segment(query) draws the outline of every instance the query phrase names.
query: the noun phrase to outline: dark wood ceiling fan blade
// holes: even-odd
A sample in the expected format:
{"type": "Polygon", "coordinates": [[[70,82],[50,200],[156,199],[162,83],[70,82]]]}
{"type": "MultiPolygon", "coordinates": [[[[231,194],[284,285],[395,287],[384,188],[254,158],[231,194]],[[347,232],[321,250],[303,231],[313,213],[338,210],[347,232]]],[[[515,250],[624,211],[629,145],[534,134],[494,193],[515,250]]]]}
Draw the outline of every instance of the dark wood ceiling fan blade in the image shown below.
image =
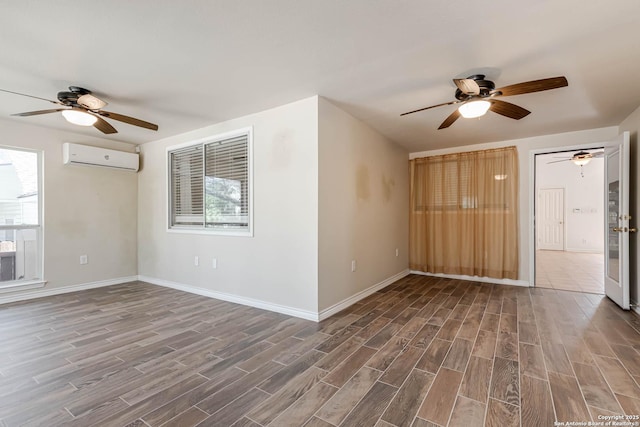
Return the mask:
{"type": "Polygon", "coordinates": [[[443,103],[426,107],[401,114],[400,116],[403,116],[430,109],[442,106],[457,104],[463,101],[450,101],[452,102],[443,103]]]}
{"type": "Polygon", "coordinates": [[[132,125],[156,131],[158,130],[158,125],[138,119],[131,117],[115,113],[114,113],[101,110],[96,113],[104,117],[119,121],[132,125]]]}
{"type": "Polygon", "coordinates": [[[450,126],[461,116],[457,108],[456,110],[447,117],[442,123],[439,127],[438,130],[442,129],[447,128],[450,126]]]}
{"type": "Polygon", "coordinates": [[[568,82],[565,76],[559,76],[561,77],[556,77],[537,80],[515,84],[496,89],[496,92],[501,92],[501,96],[510,96],[530,93],[554,89],[568,86],[568,82]]]}
{"type": "Polygon", "coordinates": [[[470,95],[476,95],[480,94],[480,88],[478,84],[475,80],[471,79],[453,79],[453,81],[458,88],[465,94],[470,95]]]}
{"type": "Polygon", "coordinates": [[[547,162],[547,164],[556,163],[568,161],[572,160],[571,158],[567,158],[567,159],[560,160],[547,162]]]}
{"type": "Polygon", "coordinates": [[[94,114],[94,115],[97,119],[97,120],[93,125],[96,129],[100,130],[102,133],[106,134],[110,134],[117,133],[117,130],[111,125],[103,119],[94,114]]]}
{"type": "Polygon", "coordinates": [[[17,95],[28,97],[32,98],[46,101],[54,104],[61,105],[66,105],[62,103],[61,102],[48,99],[35,96],[21,93],[7,90],[3,89],[0,89],[1,92],[4,92],[17,95]]]}
{"type": "Polygon", "coordinates": [[[530,114],[530,111],[523,108],[514,104],[508,102],[495,99],[493,99],[489,102],[491,102],[490,110],[496,113],[516,120],[520,120],[530,114]]]}
{"type": "Polygon", "coordinates": [[[63,111],[68,109],[66,108],[58,108],[60,109],[55,109],[41,110],[28,112],[12,114],[12,116],[17,116],[24,117],[38,115],[53,113],[63,111]]]}

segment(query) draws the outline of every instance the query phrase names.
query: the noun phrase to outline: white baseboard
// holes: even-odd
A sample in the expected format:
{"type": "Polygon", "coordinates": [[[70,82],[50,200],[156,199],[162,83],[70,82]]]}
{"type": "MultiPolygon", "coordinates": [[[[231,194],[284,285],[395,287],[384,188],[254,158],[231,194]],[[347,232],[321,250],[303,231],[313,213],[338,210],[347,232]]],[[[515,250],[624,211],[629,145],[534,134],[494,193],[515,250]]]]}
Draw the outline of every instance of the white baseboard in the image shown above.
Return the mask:
{"type": "Polygon", "coordinates": [[[318,313],[315,312],[277,304],[231,294],[205,289],[198,287],[151,277],[142,275],[138,275],[138,280],[152,284],[179,290],[190,293],[244,305],[267,310],[284,314],[308,320],[319,321],[318,313]]]}
{"type": "Polygon", "coordinates": [[[574,248],[567,248],[563,251],[567,252],[586,253],[596,254],[600,254],[604,256],[603,250],[601,249],[594,249],[574,248]]]}
{"type": "Polygon", "coordinates": [[[137,277],[139,281],[183,291],[212,298],[276,312],[300,318],[317,322],[321,321],[342,310],[377,291],[406,276],[410,273],[407,269],[372,286],[320,312],[315,312],[277,304],[231,294],[215,291],[171,281],[140,275],[137,277]]]}
{"type": "Polygon", "coordinates": [[[53,288],[34,291],[29,291],[25,292],[17,291],[9,295],[4,295],[0,296],[0,304],[3,304],[50,296],[79,291],[125,283],[137,280],[137,276],[129,276],[127,277],[123,277],[98,281],[61,287],[57,287],[53,288]]]}
{"type": "Polygon", "coordinates": [[[42,280],[35,280],[33,281],[21,282],[9,285],[4,285],[0,286],[0,293],[10,293],[21,292],[29,290],[43,288],[47,282],[42,280]]]}
{"type": "Polygon", "coordinates": [[[383,288],[410,274],[410,270],[406,269],[378,283],[373,285],[368,288],[353,295],[319,312],[318,315],[319,320],[323,320],[339,312],[383,288]]]}
{"type": "Polygon", "coordinates": [[[524,280],[502,279],[493,278],[487,277],[473,276],[461,275],[456,275],[436,273],[430,273],[419,271],[412,270],[411,273],[416,274],[429,276],[446,278],[479,282],[525,287],[531,287],[530,282],[524,280]]]}

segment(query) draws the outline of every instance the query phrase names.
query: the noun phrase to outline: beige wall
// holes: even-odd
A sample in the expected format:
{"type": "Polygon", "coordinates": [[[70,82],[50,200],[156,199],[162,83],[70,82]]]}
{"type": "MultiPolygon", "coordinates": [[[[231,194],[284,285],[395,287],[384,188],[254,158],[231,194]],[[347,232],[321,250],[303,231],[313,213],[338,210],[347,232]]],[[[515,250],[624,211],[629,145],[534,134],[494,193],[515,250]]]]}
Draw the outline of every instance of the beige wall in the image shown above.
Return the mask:
{"type": "MultiPolygon", "coordinates": [[[[640,180],[638,170],[640,167],[640,149],[639,145],[640,123],[640,106],[635,111],[624,120],[620,125],[620,132],[630,131],[630,149],[631,153],[630,166],[630,178],[631,182],[630,189],[630,213],[633,218],[630,223],[632,227],[640,228],[640,193],[640,180]]],[[[638,246],[638,233],[630,234],[630,298],[633,303],[638,303],[640,294],[640,277],[639,273],[640,257],[640,253],[638,246]]]]}
{"type": "Polygon", "coordinates": [[[143,279],[172,286],[180,285],[191,290],[214,296],[237,297],[239,301],[311,317],[319,312],[407,269],[408,231],[407,227],[408,191],[407,152],[322,98],[313,97],[301,101],[144,145],[142,151],[144,166],[139,174],[139,273],[143,279]],[[248,126],[253,126],[254,166],[254,237],[237,237],[167,232],[166,151],[168,147],[248,126]],[[351,273],[351,260],[357,260],[357,272],[351,273]],[[217,258],[217,269],[210,266],[213,258],[217,258]],[[199,256],[199,266],[194,265],[194,256],[199,256]]]}
{"type": "Polygon", "coordinates": [[[231,295],[250,301],[260,302],[308,313],[317,313],[318,182],[317,97],[307,99],[162,140],[142,145],[143,167],[139,174],[139,211],[138,244],[139,274],[145,278],[189,286],[191,290],[231,295]],[[167,147],[231,131],[249,126],[253,126],[254,198],[254,237],[239,237],[167,232],[167,177],[166,173],[167,147]],[[212,268],[212,258],[217,258],[217,269],[212,268]],[[199,256],[199,266],[194,265],[194,256],[199,256]]]}
{"type": "MultiPolygon", "coordinates": [[[[43,152],[44,164],[44,278],[47,282],[45,290],[136,276],[137,272],[137,177],[135,173],[110,169],[62,165],[62,143],[68,142],[98,146],[132,152],[134,145],[4,120],[0,120],[1,146],[27,148],[43,152]],[[79,256],[87,254],[89,264],[79,265],[79,256]]],[[[3,293],[2,297],[15,298],[19,296],[26,296],[35,291],[3,293]]]]}
{"type": "MultiPolygon", "coordinates": [[[[192,289],[217,292],[311,314],[325,310],[405,270],[408,264],[408,152],[321,97],[312,97],[294,103],[143,145],[141,171],[137,174],[114,170],[62,165],[62,142],[73,142],[129,151],[134,150],[130,144],[1,120],[2,145],[40,150],[44,153],[45,277],[50,289],[129,277],[137,275],[163,282],[187,285],[192,289]],[[167,232],[166,147],[246,127],[253,126],[254,164],[254,238],[174,233],[167,232]],[[88,254],[89,264],[79,265],[79,255],[88,254]],[[351,272],[351,260],[357,261],[357,272],[351,272]],[[217,269],[211,267],[212,257],[217,259],[217,269]],[[200,257],[200,266],[194,266],[195,255],[200,257]]],[[[547,148],[568,147],[609,141],[624,129],[631,132],[632,166],[632,204],[639,215],[640,202],[634,190],[638,185],[640,107],[618,127],[612,127],[410,154],[409,158],[511,145],[518,146],[520,171],[520,281],[529,282],[530,234],[530,187],[532,183],[531,152],[547,148]]],[[[632,237],[632,299],[636,301],[639,293],[637,237],[632,237]]]]}
{"type": "Polygon", "coordinates": [[[557,134],[514,140],[501,141],[493,143],[464,146],[448,149],[427,151],[416,153],[411,153],[411,158],[443,154],[454,152],[462,152],[514,145],[518,148],[519,160],[519,193],[520,197],[519,204],[519,261],[520,265],[519,280],[524,284],[529,284],[530,278],[530,259],[531,235],[530,213],[531,209],[530,194],[533,189],[534,170],[531,168],[532,152],[550,148],[569,147],[606,142],[612,140],[618,133],[618,126],[557,134]]]}
{"type": "Polygon", "coordinates": [[[383,137],[366,125],[324,99],[320,98],[319,105],[319,311],[323,310],[407,269],[408,263],[408,152],[391,141],[383,137]],[[356,272],[351,271],[351,261],[356,260],[356,272]],[[396,247],[400,253],[396,258],[396,247]]]}

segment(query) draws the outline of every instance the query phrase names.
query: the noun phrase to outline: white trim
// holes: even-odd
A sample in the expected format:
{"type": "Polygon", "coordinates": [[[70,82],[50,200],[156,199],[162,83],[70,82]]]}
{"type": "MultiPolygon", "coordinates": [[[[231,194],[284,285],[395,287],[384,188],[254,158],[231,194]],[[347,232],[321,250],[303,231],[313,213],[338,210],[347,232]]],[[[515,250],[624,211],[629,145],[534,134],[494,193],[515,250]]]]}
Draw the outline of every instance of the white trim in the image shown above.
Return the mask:
{"type": "Polygon", "coordinates": [[[226,301],[275,312],[313,321],[319,321],[318,313],[315,312],[277,304],[240,296],[201,288],[176,282],[169,281],[142,275],[136,277],[139,281],[170,288],[190,293],[226,301]]]}
{"type": "Polygon", "coordinates": [[[9,295],[0,298],[0,304],[4,304],[14,302],[44,297],[90,289],[115,285],[135,281],[137,280],[137,276],[129,276],[127,277],[123,277],[92,282],[68,286],[53,288],[32,292],[9,295]]]}
{"type": "Polygon", "coordinates": [[[28,229],[38,229],[42,227],[40,225],[22,224],[14,224],[12,225],[0,225],[0,231],[3,230],[9,230],[28,229]]]}
{"type": "Polygon", "coordinates": [[[222,229],[193,228],[181,228],[175,226],[166,230],[168,233],[185,234],[213,235],[220,236],[247,237],[253,237],[252,233],[248,231],[232,230],[226,231],[222,229]]]}
{"type": "Polygon", "coordinates": [[[382,289],[400,279],[410,274],[410,269],[406,269],[378,283],[373,285],[368,288],[353,295],[319,312],[317,317],[318,317],[319,322],[347,308],[357,302],[382,289]]]}
{"type": "Polygon", "coordinates": [[[616,145],[609,142],[600,142],[588,143],[565,146],[561,146],[533,149],[529,150],[529,225],[528,229],[529,235],[529,279],[531,283],[535,283],[535,264],[536,244],[535,225],[536,193],[535,189],[536,179],[536,155],[549,154],[559,152],[593,149],[616,145]]]}
{"type": "Polygon", "coordinates": [[[43,288],[47,282],[42,280],[33,280],[31,281],[21,281],[14,283],[4,285],[0,285],[0,293],[4,293],[15,292],[32,289],[43,288]]]}
{"type": "Polygon", "coordinates": [[[227,236],[254,237],[254,182],[253,140],[253,126],[245,127],[226,132],[205,137],[166,147],[165,150],[165,203],[167,210],[165,225],[165,230],[168,232],[184,234],[197,234],[227,236]],[[204,227],[176,227],[171,225],[171,218],[172,214],[171,209],[172,202],[171,197],[170,152],[178,149],[196,145],[212,143],[236,137],[242,135],[247,135],[248,177],[248,205],[249,215],[248,228],[245,230],[240,230],[208,229],[204,227]]]}
{"type": "Polygon", "coordinates": [[[38,248],[37,246],[39,261],[39,276],[42,278],[46,277],[44,257],[45,249],[45,224],[44,220],[45,216],[45,170],[44,166],[45,162],[45,154],[44,150],[38,150],[38,194],[39,218],[38,218],[40,227],[38,231],[39,232],[38,241],[38,248]]]}
{"type": "Polygon", "coordinates": [[[502,279],[487,277],[474,276],[462,275],[456,275],[437,273],[430,273],[419,271],[411,270],[411,274],[416,274],[429,276],[446,278],[453,279],[497,284],[514,286],[529,287],[531,286],[529,281],[524,280],[502,279]]]}
{"type": "Polygon", "coordinates": [[[189,285],[141,275],[137,276],[139,281],[145,282],[203,296],[271,311],[313,321],[318,322],[327,318],[341,311],[362,299],[406,276],[410,274],[410,270],[406,269],[354,295],[319,312],[315,312],[277,304],[240,296],[201,288],[189,285]]]}
{"type": "Polygon", "coordinates": [[[568,248],[568,247],[563,251],[566,252],[589,253],[592,254],[601,254],[604,258],[604,254],[602,250],[603,249],[590,249],[572,248],[568,248]]]}

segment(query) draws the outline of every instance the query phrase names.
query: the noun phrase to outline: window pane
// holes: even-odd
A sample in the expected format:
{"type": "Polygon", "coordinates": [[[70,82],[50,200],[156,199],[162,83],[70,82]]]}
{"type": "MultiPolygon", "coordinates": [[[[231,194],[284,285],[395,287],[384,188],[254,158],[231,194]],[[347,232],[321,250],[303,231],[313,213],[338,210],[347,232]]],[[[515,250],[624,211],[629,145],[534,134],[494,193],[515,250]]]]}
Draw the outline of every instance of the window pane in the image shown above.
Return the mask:
{"type": "Polygon", "coordinates": [[[203,225],[203,167],[202,146],[195,146],[171,152],[171,175],[172,225],[203,225]]]}
{"type": "Polygon", "coordinates": [[[0,282],[19,280],[34,280],[39,277],[38,256],[38,239],[39,229],[12,229],[10,230],[0,230],[0,282]]]}
{"type": "Polygon", "coordinates": [[[18,225],[25,224],[38,225],[38,190],[37,153],[16,150],[0,149],[0,191],[0,225],[18,225]]]}
{"type": "Polygon", "coordinates": [[[205,145],[205,177],[206,191],[205,195],[206,207],[206,213],[205,218],[207,227],[243,229],[248,228],[249,217],[248,194],[248,142],[247,135],[238,137],[205,145]]]}

